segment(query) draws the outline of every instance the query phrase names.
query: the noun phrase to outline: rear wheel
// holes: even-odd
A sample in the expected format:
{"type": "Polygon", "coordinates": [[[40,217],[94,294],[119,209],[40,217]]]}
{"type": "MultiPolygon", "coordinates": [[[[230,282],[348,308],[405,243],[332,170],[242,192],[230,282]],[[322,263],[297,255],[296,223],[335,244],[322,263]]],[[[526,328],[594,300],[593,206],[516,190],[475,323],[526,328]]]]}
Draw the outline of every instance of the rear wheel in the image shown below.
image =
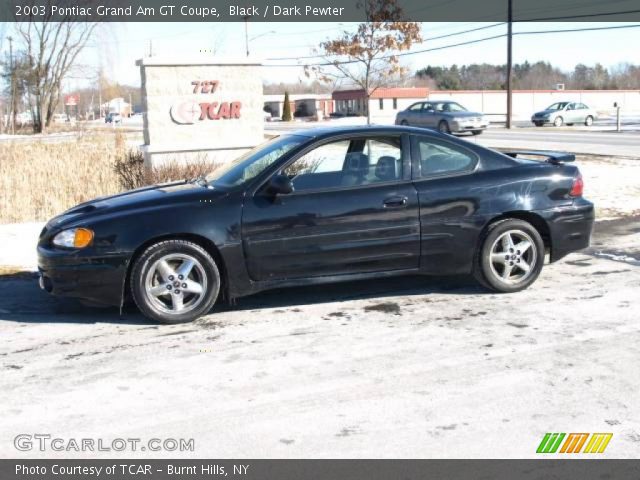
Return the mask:
{"type": "Polygon", "coordinates": [[[555,127],[559,127],[563,125],[563,119],[561,116],[557,116],[559,117],[556,117],[553,123],[555,127]]]}
{"type": "Polygon", "coordinates": [[[444,133],[449,134],[451,133],[448,123],[444,120],[443,120],[439,122],[438,126],[438,130],[440,133],[444,133]]]}
{"type": "Polygon", "coordinates": [[[182,240],[168,240],[151,245],[136,261],[132,269],[130,282],[133,297],[138,307],[144,315],[160,322],[171,324],[189,322],[208,312],[213,306],[219,294],[221,281],[218,267],[209,253],[197,244],[182,240]]]}
{"type": "Polygon", "coordinates": [[[584,123],[586,127],[587,126],[592,126],[593,124],[593,117],[591,116],[587,116],[584,123]]]}
{"type": "Polygon", "coordinates": [[[525,289],[535,281],[541,272],[544,261],[544,243],[538,231],[529,223],[518,219],[506,219],[494,223],[488,227],[484,235],[477,253],[474,268],[474,275],[481,284],[492,290],[505,293],[515,292],[525,289]]]}

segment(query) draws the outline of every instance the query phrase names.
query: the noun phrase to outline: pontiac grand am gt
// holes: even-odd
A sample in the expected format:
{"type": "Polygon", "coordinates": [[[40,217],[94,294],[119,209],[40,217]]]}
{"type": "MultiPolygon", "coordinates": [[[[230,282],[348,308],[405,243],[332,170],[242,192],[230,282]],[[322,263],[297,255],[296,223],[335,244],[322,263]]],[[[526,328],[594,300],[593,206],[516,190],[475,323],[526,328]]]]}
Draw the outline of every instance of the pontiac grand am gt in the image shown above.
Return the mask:
{"type": "Polygon", "coordinates": [[[216,301],[228,300],[270,288],[410,274],[472,274],[486,288],[500,292],[515,292],[530,286],[540,274],[547,251],[552,262],[588,245],[594,220],[594,205],[583,198],[583,181],[572,155],[543,152],[497,152],[447,135],[410,127],[350,127],[335,129],[314,129],[275,138],[206,177],[143,188],[80,204],[48,222],[39,237],[38,250],[41,287],[54,294],[78,297],[88,302],[119,305],[131,297],[146,316],[166,323],[188,322],[208,312],[216,301]],[[535,155],[543,160],[520,158],[535,155]]]}

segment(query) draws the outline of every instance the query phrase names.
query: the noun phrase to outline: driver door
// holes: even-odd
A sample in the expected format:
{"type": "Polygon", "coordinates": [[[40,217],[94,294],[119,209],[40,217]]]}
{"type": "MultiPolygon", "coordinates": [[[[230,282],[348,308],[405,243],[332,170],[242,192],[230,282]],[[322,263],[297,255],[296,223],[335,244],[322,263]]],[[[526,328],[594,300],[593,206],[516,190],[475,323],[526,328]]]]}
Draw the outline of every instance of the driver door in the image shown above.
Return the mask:
{"type": "Polygon", "coordinates": [[[280,171],[291,179],[294,190],[291,194],[269,195],[260,187],[245,203],[242,222],[243,247],[250,276],[256,281],[303,278],[418,268],[420,255],[420,232],[417,193],[410,179],[410,165],[408,139],[406,135],[365,137],[359,136],[319,143],[302,153],[280,171]]]}

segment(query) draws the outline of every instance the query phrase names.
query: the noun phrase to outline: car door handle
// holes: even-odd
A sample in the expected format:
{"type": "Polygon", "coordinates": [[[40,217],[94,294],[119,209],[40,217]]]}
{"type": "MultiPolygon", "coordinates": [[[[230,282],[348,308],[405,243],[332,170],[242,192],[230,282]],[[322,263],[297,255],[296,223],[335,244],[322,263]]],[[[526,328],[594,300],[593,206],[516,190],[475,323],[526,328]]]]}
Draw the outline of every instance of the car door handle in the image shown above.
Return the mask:
{"type": "Polygon", "coordinates": [[[404,207],[406,206],[408,201],[408,197],[404,196],[394,196],[386,199],[383,203],[384,207],[387,208],[395,208],[404,207]]]}

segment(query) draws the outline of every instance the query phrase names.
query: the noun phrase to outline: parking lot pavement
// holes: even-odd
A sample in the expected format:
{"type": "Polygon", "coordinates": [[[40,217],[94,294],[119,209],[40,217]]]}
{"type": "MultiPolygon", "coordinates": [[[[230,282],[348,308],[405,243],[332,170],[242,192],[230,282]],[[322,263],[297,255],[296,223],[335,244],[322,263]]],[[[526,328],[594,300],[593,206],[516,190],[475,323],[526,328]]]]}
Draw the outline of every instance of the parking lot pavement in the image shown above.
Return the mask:
{"type": "Polygon", "coordinates": [[[3,424],[0,436],[0,456],[11,458],[43,456],[43,452],[17,452],[12,443],[17,434],[47,433],[60,438],[129,438],[194,438],[194,452],[46,452],[45,457],[156,457],[231,458],[344,457],[531,457],[545,432],[613,432],[605,457],[636,457],[640,441],[640,389],[640,303],[636,300],[640,285],[640,216],[598,222],[592,248],[545,267],[540,280],[524,292],[506,295],[487,293],[467,279],[407,278],[270,292],[240,300],[235,307],[215,312],[195,323],[172,326],[155,325],[130,312],[120,318],[116,310],[90,310],[72,301],[52,298],[38,290],[31,272],[0,277],[0,402],[3,424]]]}

